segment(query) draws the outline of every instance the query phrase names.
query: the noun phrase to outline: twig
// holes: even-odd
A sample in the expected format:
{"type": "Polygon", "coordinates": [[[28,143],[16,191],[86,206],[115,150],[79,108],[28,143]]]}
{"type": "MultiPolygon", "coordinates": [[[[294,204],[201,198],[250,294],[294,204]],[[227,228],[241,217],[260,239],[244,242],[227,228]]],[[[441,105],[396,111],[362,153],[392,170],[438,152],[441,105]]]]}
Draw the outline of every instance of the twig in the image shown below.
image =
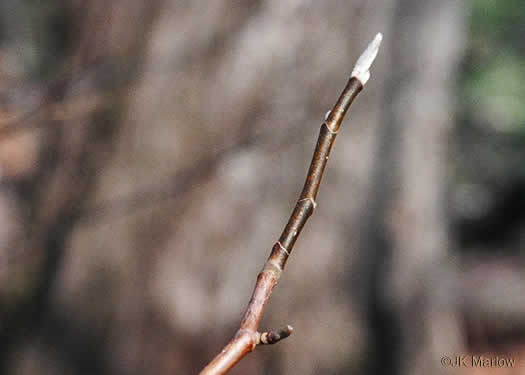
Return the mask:
{"type": "Polygon", "coordinates": [[[379,32],[358,60],[348,82],[333,109],[326,114],[324,122],[321,126],[320,133],[303,189],[291,216],[280,237],[273,247],[270,255],[264,267],[257,277],[256,285],[239,329],[233,338],[221,352],[201,371],[200,375],[210,375],[225,374],[247,354],[259,344],[273,344],[289,336],[292,332],[292,327],[288,326],[280,330],[261,333],[258,330],[264,309],[272,292],[278,281],[295,243],[307,220],[312,214],[316,206],[316,199],[323,174],[331,150],[345,114],[353,101],[370,77],[369,69],[377,54],[383,36],[379,32]]]}

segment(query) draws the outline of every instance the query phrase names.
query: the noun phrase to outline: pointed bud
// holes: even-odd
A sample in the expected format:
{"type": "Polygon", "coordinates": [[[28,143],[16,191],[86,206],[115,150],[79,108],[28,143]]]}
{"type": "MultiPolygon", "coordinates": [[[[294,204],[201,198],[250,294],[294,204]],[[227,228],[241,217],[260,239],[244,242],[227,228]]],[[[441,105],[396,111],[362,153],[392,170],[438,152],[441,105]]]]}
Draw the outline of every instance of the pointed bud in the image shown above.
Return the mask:
{"type": "Polygon", "coordinates": [[[378,33],[362,54],[357,61],[353,70],[350,76],[357,78],[362,84],[364,86],[370,77],[370,73],[369,70],[378,53],[379,48],[383,37],[381,33],[378,33]]]}

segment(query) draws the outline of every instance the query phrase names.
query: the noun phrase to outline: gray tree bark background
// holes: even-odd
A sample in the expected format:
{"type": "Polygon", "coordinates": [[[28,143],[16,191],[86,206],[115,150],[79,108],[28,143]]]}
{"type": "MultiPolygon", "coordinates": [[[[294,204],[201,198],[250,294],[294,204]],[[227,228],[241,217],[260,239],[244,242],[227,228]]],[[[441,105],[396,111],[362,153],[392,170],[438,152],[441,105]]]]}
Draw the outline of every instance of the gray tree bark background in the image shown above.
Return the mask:
{"type": "MultiPolygon", "coordinates": [[[[354,104],[335,145],[319,195],[319,205],[299,241],[263,318],[263,329],[292,324],[294,335],[277,345],[256,349],[231,374],[303,374],[369,372],[421,374],[441,372],[439,358],[461,346],[457,317],[445,282],[456,272],[447,259],[450,246],[447,219],[448,160],[454,109],[454,78],[464,39],[464,11],[460,2],[448,0],[351,1],[150,1],[57,2],[19,28],[36,34],[5,34],[0,68],[3,114],[0,152],[2,190],[0,195],[2,305],[4,342],[2,364],[9,374],[115,373],[196,374],[232,336],[248,302],[257,275],[289,215],[302,186],[321,121],[341,91],[357,57],[378,30],[386,36],[368,84],[354,104]],[[51,24],[62,17],[69,19],[64,51],[56,52],[56,67],[45,80],[31,79],[30,68],[16,62],[29,58],[13,46],[23,43],[32,59],[43,61],[41,47],[51,24]]],[[[13,31],[20,6],[6,0],[3,26],[13,31]]]]}

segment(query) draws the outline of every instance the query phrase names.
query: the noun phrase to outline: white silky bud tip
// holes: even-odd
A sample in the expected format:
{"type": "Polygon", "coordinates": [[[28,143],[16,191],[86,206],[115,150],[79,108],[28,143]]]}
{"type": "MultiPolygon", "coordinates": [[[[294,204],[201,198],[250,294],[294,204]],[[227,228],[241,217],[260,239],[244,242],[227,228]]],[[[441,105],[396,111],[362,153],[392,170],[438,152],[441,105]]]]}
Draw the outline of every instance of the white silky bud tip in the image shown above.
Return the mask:
{"type": "Polygon", "coordinates": [[[378,53],[379,48],[383,37],[381,33],[378,33],[362,54],[358,59],[352,72],[351,77],[357,78],[362,84],[364,86],[370,77],[370,73],[369,70],[378,53]]]}

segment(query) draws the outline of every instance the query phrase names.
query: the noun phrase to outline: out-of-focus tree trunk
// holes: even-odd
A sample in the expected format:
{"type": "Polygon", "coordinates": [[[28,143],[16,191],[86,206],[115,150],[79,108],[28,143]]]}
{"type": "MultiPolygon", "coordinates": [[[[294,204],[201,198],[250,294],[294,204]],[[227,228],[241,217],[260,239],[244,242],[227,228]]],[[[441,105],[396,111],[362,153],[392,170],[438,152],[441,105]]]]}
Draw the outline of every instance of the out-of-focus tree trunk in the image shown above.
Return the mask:
{"type": "Polygon", "coordinates": [[[455,1],[423,1],[401,0],[396,3],[392,25],[385,43],[385,58],[390,62],[383,95],[384,101],[378,147],[372,172],[372,183],[367,206],[368,218],[365,222],[361,250],[364,256],[371,254],[371,260],[364,260],[368,267],[366,296],[369,300],[367,314],[371,326],[373,351],[369,362],[373,373],[419,374],[446,371],[439,362],[442,356],[457,351],[461,342],[451,284],[455,278],[454,270],[450,263],[450,246],[447,219],[450,145],[454,109],[454,81],[463,40],[463,4],[455,1]]]}
{"type": "Polygon", "coordinates": [[[119,119],[126,105],[127,91],[122,89],[121,81],[133,81],[140,70],[140,63],[157,8],[154,1],[145,6],[139,2],[114,1],[110,4],[102,1],[83,2],[51,1],[45,4],[3,3],[6,13],[17,19],[4,19],[10,31],[20,30],[7,38],[5,56],[11,59],[5,65],[7,75],[16,74],[17,83],[8,88],[3,101],[10,113],[2,128],[1,151],[3,164],[13,168],[1,170],[2,195],[11,197],[14,207],[10,213],[18,222],[13,224],[20,233],[3,255],[7,259],[2,268],[2,302],[0,334],[0,371],[16,373],[49,373],[54,366],[41,366],[47,356],[53,357],[52,353],[64,360],[61,366],[76,373],[107,373],[99,339],[91,342],[92,329],[78,329],[76,318],[65,313],[54,302],[56,290],[60,289],[62,273],[68,258],[69,241],[96,184],[100,172],[106,164],[119,126],[119,119]],[[32,163],[26,168],[17,167],[14,150],[18,148],[27,153],[32,163]],[[110,78],[97,74],[103,64],[110,78]],[[16,59],[27,63],[18,67],[16,59]],[[131,28],[126,22],[136,23],[131,28]]]}

